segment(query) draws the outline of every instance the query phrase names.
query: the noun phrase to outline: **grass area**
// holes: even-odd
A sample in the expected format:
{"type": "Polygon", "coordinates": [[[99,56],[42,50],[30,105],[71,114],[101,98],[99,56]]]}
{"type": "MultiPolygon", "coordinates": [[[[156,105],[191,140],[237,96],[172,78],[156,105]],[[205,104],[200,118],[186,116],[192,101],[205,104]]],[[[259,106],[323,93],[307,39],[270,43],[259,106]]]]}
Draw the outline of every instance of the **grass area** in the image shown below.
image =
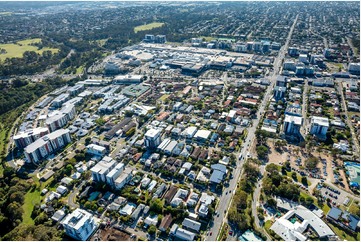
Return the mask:
{"type": "Polygon", "coordinates": [[[7,138],[6,135],[6,127],[4,127],[1,123],[0,126],[0,152],[2,152],[4,150],[5,146],[5,142],[7,138]]]}
{"type": "Polygon", "coordinates": [[[330,227],[341,240],[352,241],[360,241],[360,233],[356,233],[358,234],[356,236],[349,233],[341,229],[337,226],[333,225],[335,224],[328,223],[328,224],[330,227]]]}
{"type": "Polygon", "coordinates": [[[171,95],[165,94],[161,96],[159,100],[163,101],[163,102],[171,95]]]}
{"type": "Polygon", "coordinates": [[[222,226],[221,230],[217,238],[218,241],[222,241],[226,239],[226,238],[223,237],[227,237],[227,232],[228,228],[227,230],[228,227],[225,222],[222,226]]]}
{"type": "Polygon", "coordinates": [[[0,164],[0,178],[3,178],[4,166],[3,168],[2,164],[0,164]]]}
{"type": "Polygon", "coordinates": [[[29,192],[25,194],[25,196],[23,208],[24,212],[23,216],[23,220],[22,222],[23,224],[32,225],[34,224],[34,220],[31,218],[31,214],[33,210],[35,204],[40,203],[41,201],[40,191],[36,189],[32,190],[34,191],[29,191],[29,192]]]}
{"type": "Polygon", "coordinates": [[[202,37],[198,37],[203,39],[207,42],[208,42],[212,40],[216,40],[215,39],[214,37],[206,36],[200,36],[202,37]]]}
{"type": "Polygon", "coordinates": [[[41,42],[41,38],[36,38],[34,39],[28,39],[16,42],[17,43],[0,44],[0,49],[6,50],[5,51],[5,53],[1,54],[0,55],[0,61],[2,61],[6,59],[7,58],[19,57],[21,58],[22,57],[24,52],[27,51],[34,51],[37,53],[41,54],[45,51],[51,51],[52,53],[56,53],[60,50],[56,48],[47,48],[47,47],[40,49],[36,46],[31,45],[33,44],[41,42]]]}
{"type": "Polygon", "coordinates": [[[264,225],[263,225],[265,230],[267,233],[267,234],[271,236],[271,234],[273,234],[270,229],[271,225],[272,227],[273,222],[270,220],[266,220],[268,221],[265,221],[264,225]]]}
{"type": "Polygon", "coordinates": [[[307,197],[311,197],[314,201],[314,204],[322,210],[325,215],[328,213],[331,208],[328,206],[326,202],[322,204],[322,205],[321,207],[319,203],[318,205],[317,199],[315,197],[310,195],[305,192],[301,191],[300,194],[300,196],[305,198],[305,201],[307,197]]]}
{"type": "Polygon", "coordinates": [[[103,47],[101,46],[105,46],[104,45],[107,41],[108,39],[107,38],[105,39],[96,40],[96,42],[99,46],[103,47]]]}
{"type": "MultiPolygon", "coordinates": [[[[302,183],[302,176],[296,172],[297,176],[297,181],[300,183],[302,183]]],[[[292,176],[292,172],[287,172],[287,176],[291,178],[292,179],[293,179],[292,176]]],[[[307,185],[310,186],[311,186],[312,183],[307,179],[307,185]]]]}
{"type": "Polygon", "coordinates": [[[273,223],[272,222],[271,220],[267,220],[266,222],[265,220],[264,227],[267,232],[268,232],[273,223]]]}
{"type": "Polygon", "coordinates": [[[137,26],[134,28],[134,32],[136,33],[140,31],[150,30],[156,28],[158,28],[164,25],[164,23],[158,22],[153,22],[153,23],[137,26]]]}
{"type": "Polygon", "coordinates": [[[76,73],[74,74],[82,74],[84,70],[84,66],[81,66],[76,69],[76,73]]]}
{"type": "MultiPolygon", "coordinates": [[[[47,187],[53,181],[53,177],[48,180],[45,182],[40,183],[38,178],[34,177],[33,178],[33,179],[38,189],[35,189],[31,190],[27,193],[25,195],[24,203],[22,207],[24,211],[22,224],[26,224],[29,225],[33,225],[34,223],[33,219],[31,218],[31,214],[33,210],[35,204],[39,203],[40,204],[42,200],[42,196],[40,195],[41,191],[42,190],[47,187]]],[[[55,187],[54,189],[50,188],[47,189],[51,190],[55,190],[55,187]]]]}
{"type": "Polygon", "coordinates": [[[13,15],[12,14],[12,12],[0,12],[0,15],[7,16],[13,15]]]}
{"type": "Polygon", "coordinates": [[[235,42],[236,40],[237,39],[229,38],[219,38],[217,39],[223,41],[221,40],[225,41],[228,41],[235,42]]]}

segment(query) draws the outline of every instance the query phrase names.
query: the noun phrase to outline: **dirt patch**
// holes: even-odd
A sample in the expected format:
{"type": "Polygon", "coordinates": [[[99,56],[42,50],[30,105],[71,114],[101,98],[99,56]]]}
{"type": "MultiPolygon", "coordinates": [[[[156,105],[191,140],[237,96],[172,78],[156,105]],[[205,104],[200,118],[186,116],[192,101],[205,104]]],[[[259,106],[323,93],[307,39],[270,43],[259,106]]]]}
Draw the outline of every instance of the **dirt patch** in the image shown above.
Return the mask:
{"type": "Polygon", "coordinates": [[[92,240],[94,241],[96,237],[97,239],[101,241],[130,241],[131,239],[129,234],[119,230],[112,228],[103,228],[105,229],[101,229],[93,236],[92,240]]]}

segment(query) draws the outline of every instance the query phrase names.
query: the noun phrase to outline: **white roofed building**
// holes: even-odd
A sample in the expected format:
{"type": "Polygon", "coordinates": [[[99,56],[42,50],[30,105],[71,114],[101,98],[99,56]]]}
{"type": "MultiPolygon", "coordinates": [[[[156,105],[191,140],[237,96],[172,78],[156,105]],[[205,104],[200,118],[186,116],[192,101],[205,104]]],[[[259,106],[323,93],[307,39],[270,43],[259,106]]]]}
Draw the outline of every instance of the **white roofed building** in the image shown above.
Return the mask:
{"type": "Polygon", "coordinates": [[[77,240],[79,240],[86,241],[94,232],[97,229],[98,225],[93,216],[93,215],[86,211],[78,208],[70,214],[66,216],[64,220],[61,223],[63,226],[67,235],[77,240]]]}
{"type": "Polygon", "coordinates": [[[326,136],[327,131],[329,127],[329,119],[325,117],[312,116],[311,119],[311,123],[310,134],[313,134],[317,136],[326,136]]]}

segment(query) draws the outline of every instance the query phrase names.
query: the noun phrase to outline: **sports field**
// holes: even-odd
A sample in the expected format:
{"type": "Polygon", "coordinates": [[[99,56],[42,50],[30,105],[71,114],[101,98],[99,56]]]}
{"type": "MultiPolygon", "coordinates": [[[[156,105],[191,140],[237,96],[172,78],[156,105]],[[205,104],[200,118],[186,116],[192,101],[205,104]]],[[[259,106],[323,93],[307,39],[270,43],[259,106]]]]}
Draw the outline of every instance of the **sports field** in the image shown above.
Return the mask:
{"type": "Polygon", "coordinates": [[[156,28],[158,28],[164,25],[164,23],[158,22],[154,22],[152,23],[138,26],[134,28],[134,32],[136,33],[140,31],[150,30],[156,28]]]}
{"type": "Polygon", "coordinates": [[[36,38],[34,39],[28,39],[16,42],[17,43],[1,44],[0,45],[0,61],[2,61],[6,59],[7,58],[18,57],[22,57],[24,52],[27,51],[34,51],[37,53],[41,54],[45,51],[49,50],[53,53],[57,53],[60,49],[52,48],[43,48],[39,50],[37,46],[30,45],[32,44],[41,42],[41,38],[36,38]]]}

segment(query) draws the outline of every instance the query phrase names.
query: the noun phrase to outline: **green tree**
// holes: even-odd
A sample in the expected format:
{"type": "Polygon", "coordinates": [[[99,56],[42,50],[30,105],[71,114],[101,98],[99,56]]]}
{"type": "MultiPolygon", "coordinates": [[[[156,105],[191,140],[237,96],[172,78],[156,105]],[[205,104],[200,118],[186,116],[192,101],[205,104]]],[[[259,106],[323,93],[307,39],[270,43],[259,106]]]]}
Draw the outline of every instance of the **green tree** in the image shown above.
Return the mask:
{"type": "Polygon", "coordinates": [[[316,168],[319,162],[319,159],[314,156],[311,157],[305,160],[305,167],[310,170],[311,170],[316,168]]]}
{"type": "Polygon", "coordinates": [[[150,201],[150,210],[156,212],[154,213],[162,214],[164,205],[164,201],[158,198],[156,199],[154,199],[150,201]]]}
{"type": "Polygon", "coordinates": [[[297,173],[296,172],[292,172],[291,175],[292,178],[296,181],[297,181],[297,173]]]}
{"type": "Polygon", "coordinates": [[[268,153],[268,148],[266,146],[262,145],[258,146],[257,146],[256,150],[257,154],[260,159],[265,159],[267,157],[268,153]]]}
{"type": "Polygon", "coordinates": [[[44,223],[49,219],[46,213],[43,212],[39,214],[34,220],[35,225],[43,224],[44,223]]]}
{"type": "Polygon", "coordinates": [[[148,233],[152,235],[156,233],[157,230],[155,226],[154,225],[150,225],[148,229],[148,233]]]}
{"type": "Polygon", "coordinates": [[[306,176],[302,176],[301,179],[302,184],[306,186],[308,186],[307,176],[306,178],[306,176]]]}

